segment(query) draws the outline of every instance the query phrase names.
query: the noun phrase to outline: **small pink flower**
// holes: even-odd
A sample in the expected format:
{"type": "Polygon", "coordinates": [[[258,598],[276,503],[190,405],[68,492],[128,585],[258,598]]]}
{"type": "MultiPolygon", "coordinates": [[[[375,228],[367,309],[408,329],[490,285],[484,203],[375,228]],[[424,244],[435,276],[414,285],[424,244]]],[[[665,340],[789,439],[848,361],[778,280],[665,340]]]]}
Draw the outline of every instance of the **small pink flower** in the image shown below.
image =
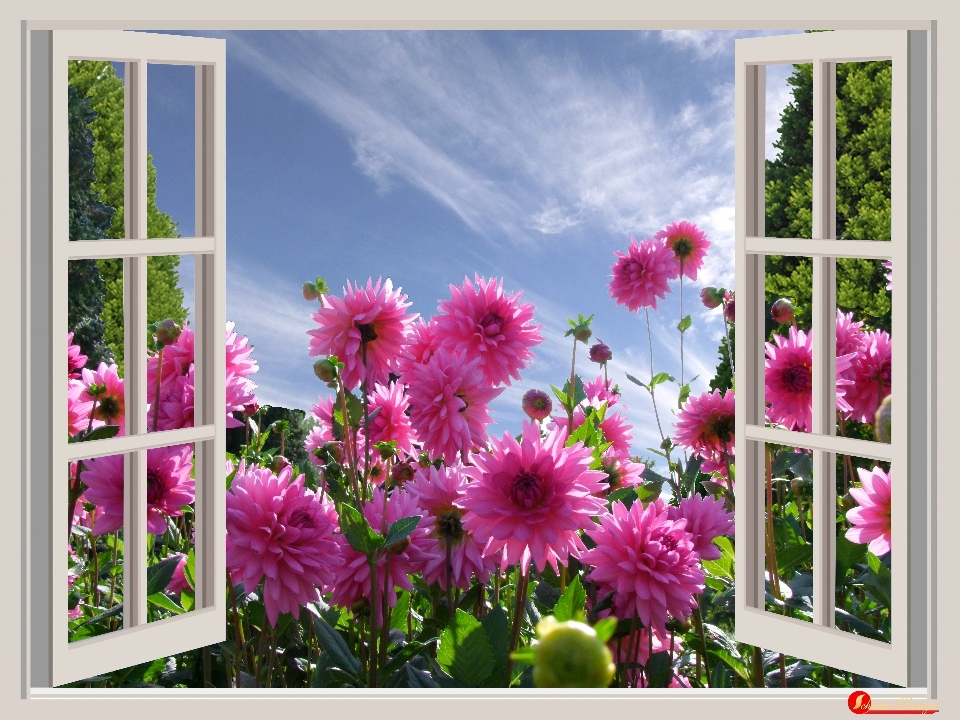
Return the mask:
{"type": "Polygon", "coordinates": [[[771,309],[771,316],[774,321],[781,324],[786,324],[791,322],[794,318],[794,306],[787,298],[781,298],[774,303],[771,309]]]}
{"type": "Polygon", "coordinates": [[[607,474],[605,492],[611,492],[629,486],[635,486],[641,484],[643,480],[642,475],[646,466],[642,463],[635,463],[627,457],[618,455],[611,446],[605,453],[601,461],[601,471],[607,474]]]}
{"type": "Polygon", "coordinates": [[[873,423],[880,404],[891,391],[892,344],[890,335],[885,330],[876,330],[864,334],[864,343],[853,362],[853,377],[850,387],[846,388],[846,398],[850,406],[848,416],[861,423],[873,423]]]}
{"type": "Polygon", "coordinates": [[[410,400],[405,391],[405,386],[395,383],[385,386],[377,383],[369,397],[369,412],[372,418],[370,422],[370,440],[371,446],[379,442],[396,441],[398,450],[408,455],[417,454],[414,445],[418,440],[406,412],[410,405],[410,400]]]}
{"type": "Polygon", "coordinates": [[[332,432],[334,397],[330,396],[326,398],[320,398],[312,409],[312,415],[318,424],[311,430],[305,439],[304,448],[312,462],[319,467],[323,464],[314,451],[334,440],[332,432]]]}
{"type": "Polygon", "coordinates": [[[385,282],[368,280],[366,288],[347,282],[343,298],[327,293],[320,296],[321,306],[311,317],[319,327],[308,332],[311,337],[309,348],[310,357],[334,355],[343,363],[342,380],[348,389],[355,388],[366,379],[369,388],[376,382],[389,383],[389,372],[397,370],[397,359],[402,350],[408,327],[417,315],[404,313],[409,304],[399,288],[395,291],[389,277],[385,282]],[[364,362],[363,346],[367,348],[364,362]]]}
{"type": "Polygon", "coordinates": [[[88,359],[88,356],[82,354],[80,346],[73,344],[74,332],[68,332],[68,376],[72,378],[80,378],[79,370],[84,367],[88,359]]]}
{"type": "Polygon", "coordinates": [[[723,394],[717,389],[712,392],[690,397],[678,415],[676,425],[676,441],[706,458],[723,461],[724,452],[734,455],[735,403],[734,391],[730,390],[723,394]]]}
{"type": "Polygon", "coordinates": [[[558,573],[558,564],[566,565],[570,556],[578,557],[585,548],[578,532],[594,525],[591,517],[603,511],[603,501],[593,495],[603,491],[605,474],[589,469],[592,451],[579,443],[564,448],[565,433],[554,430],[542,438],[538,424],[524,420],[520,444],[507,431],[500,440],[492,439],[491,452],[474,453],[470,458],[474,465],[464,469],[464,474],[473,479],[456,505],[467,511],[463,519],[463,527],[474,534],[478,542],[486,543],[483,555],[490,556],[504,550],[506,564],[519,564],[521,573],[526,574],[532,561],[541,573],[548,563],[558,573]]]}
{"type": "Polygon", "coordinates": [[[701,301],[704,306],[709,309],[714,309],[720,306],[724,300],[724,293],[716,287],[710,286],[701,289],[700,294],[701,301]]]}
{"type": "MultiPolygon", "coordinates": [[[[609,386],[609,384],[601,374],[596,379],[584,383],[584,391],[587,396],[589,402],[598,406],[605,401],[607,404],[608,408],[620,402],[620,394],[614,392],[609,386]]],[[[621,409],[625,410],[627,406],[621,406],[621,409]]]]}
{"type": "Polygon", "coordinates": [[[616,261],[612,268],[612,279],[609,285],[609,293],[616,303],[627,307],[631,312],[638,312],[641,307],[651,307],[656,310],[658,298],[662,300],[670,290],[668,281],[679,275],[679,264],[672,249],[665,246],[661,240],[645,239],[638,245],[635,238],[631,238],[631,244],[626,254],[615,251],[616,261]]]}
{"type": "Polygon", "coordinates": [[[522,400],[522,409],[529,418],[536,421],[540,421],[549,416],[552,409],[552,401],[548,394],[541,390],[535,389],[531,389],[524,394],[522,400]]]}
{"type": "Polygon", "coordinates": [[[492,422],[489,413],[488,403],[502,392],[502,388],[490,388],[481,368],[482,358],[476,357],[468,362],[463,356],[451,354],[440,348],[425,365],[414,365],[408,393],[411,405],[410,412],[411,425],[418,435],[426,451],[433,457],[443,456],[448,464],[455,462],[460,454],[486,444],[486,426],[492,422]]]}
{"type": "Polygon", "coordinates": [[[730,535],[734,530],[734,514],[726,510],[723,500],[695,494],[680,501],[679,507],[668,507],[668,514],[671,520],[687,519],[687,531],[693,536],[694,550],[703,560],[713,560],[721,558],[721,552],[713,543],[713,539],[722,535],[730,535]]]}
{"type": "Polygon", "coordinates": [[[673,223],[657,233],[654,237],[664,241],[666,247],[672,250],[678,262],[678,276],[680,271],[690,279],[695,281],[697,277],[697,271],[701,267],[710,243],[706,238],[706,234],[694,224],[686,221],[673,223]]]}
{"type": "MultiPolygon", "coordinates": [[[[70,378],[68,382],[68,432],[72,436],[87,428],[90,423],[90,412],[93,407],[93,400],[86,392],[87,387],[82,381],[70,378]]],[[[97,427],[105,423],[95,419],[91,427],[97,427]]]]}
{"type": "Polygon", "coordinates": [[[166,588],[166,592],[178,595],[185,590],[192,592],[194,589],[186,578],[184,572],[187,562],[187,555],[180,553],[175,553],[171,556],[179,556],[180,560],[166,588]]]}
{"type": "Polygon", "coordinates": [[[433,318],[427,323],[421,316],[417,321],[411,324],[409,333],[405,339],[403,349],[397,360],[397,373],[405,384],[410,382],[412,366],[426,364],[440,346],[440,338],[437,332],[437,324],[433,318]]]}
{"type": "Polygon", "coordinates": [[[441,346],[450,352],[461,354],[465,357],[482,359],[481,367],[488,383],[492,386],[520,379],[520,372],[536,357],[530,349],[544,341],[540,331],[542,327],[533,323],[534,305],[519,302],[523,291],[511,296],[504,295],[502,281],[495,278],[485,279],[476,274],[473,283],[467,277],[460,286],[450,285],[451,299],[440,303],[440,314],[433,319],[441,346]]]}
{"type": "Polygon", "coordinates": [[[607,345],[602,342],[598,342],[589,348],[589,356],[591,361],[602,365],[608,363],[612,358],[612,351],[607,345]]]}
{"type": "Polygon", "coordinates": [[[94,396],[91,392],[94,386],[102,390],[96,396],[96,400],[92,413],[94,418],[111,425],[119,425],[121,429],[119,434],[124,435],[125,406],[124,381],[118,376],[118,365],[108,365],[102,361],[95,372],[84,368],[81,372],[83,382],[87,387],[85,400],[94,400],[94,396]]]}
{"type": "Polygon", "coordinates": [[[858,502],[859,506],[848,511],[846,515],[847,520],[854,526],[846,531],[846,538],[852,542],[862,544],[869,543],[868,550],[878,557],[891,551],[891,491],[892,471],[888,474],[878,467],[874,467],[872,471],[858,468],[862,488],[850,488],[850,495],[858,502]]]}

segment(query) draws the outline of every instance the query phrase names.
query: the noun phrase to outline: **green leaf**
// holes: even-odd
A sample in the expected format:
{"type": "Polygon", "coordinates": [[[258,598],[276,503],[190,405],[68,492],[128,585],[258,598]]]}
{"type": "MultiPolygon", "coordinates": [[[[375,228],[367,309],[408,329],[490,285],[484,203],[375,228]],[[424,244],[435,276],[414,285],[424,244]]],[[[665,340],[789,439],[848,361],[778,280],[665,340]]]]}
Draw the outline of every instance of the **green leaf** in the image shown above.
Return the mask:
{"type": "Polygon", "coordinates": [[[652,468],[646,467],[641,475],[645,480],[660,483],[665,483],[665,482],[669,484],[668,479],[656,473],[652,468]]]}
{"type": "Polygon", "coordinates": [[[783,577],[798,565],[812,563],[813,559],[813,549],[812,545],[792,545],[777,551],[777,565],[780,576],[783,577]]]}
{"type": "Polygon", "coordinates": [[[613,616],[609,616],[598,621],[593,627],[593,628],[601,642],[607,643],[613,636],[616,630],[618,622],[617,618],[613,616]]]}
{"type": "Polygon", "coordinates": [[[348,415],[349,425],[354,428],[359,428],[363,415],[363,403],[352,393],[348,391],[345,394],[348,415]]]}
{"type": "Polygon", "coordinates": [[[410,608],[410,593],[402,590],[398,594],[397,603],[392,610],[391,615],[391,628],[405,630],[407,625],[407,619],[410,608]]]}
{"type": "Polygon", "coordinates": [[[555,588],[547,582],[539,582],[531,595],[543,610],[548,613],[553,612],[554,609],[561,596],[559,590],[555,588]]]}
{"type": "Polygon", "coordinates": [[[666,372],[661,372],[651,378],[650,387],[651,390],[658,385],[668,381],[675,382],[675,378],[666,372]]]}
{"type": "Polygon", "coordinates": [[[586,593],[578,577],[574,577],[561,596],[554,608],[553,613],[556,619],[561,622],[575,619],[584,612],[586,593]]]}
{"type": "Polygon", "coordinates": [[[147,594],[148,596],[163,592],[172,579],[173,574],[181,559],[179,556],[171,556],[164,559],[147,568],[147,594]]]}
{"type": "Polygon", "coordinates": [[[639,386],[640,386],[646,389],[650,389],[647,385],[628,373],[626,375],[627,379],[639,386]]]}
{"type": "Polygon", "coordinates": [[[365,517],[349,504],[343,504],[341,508],[340,519],[344,534],[352,548],[358,552],[365,554],[368,558],[372,557],[373,553],[383,545],[384,538],[371,528],[365,517]]]}
{"type": "Polygon", "coordinates": [[[703,567],[711,576],[725,578],[731,581],[735,580],[732,565],[727,557],[722,557],[717,560],[702,560],[703,567]]]}
{"type": "Polygon", "coordinates": [[[687,315],[679,321],[677,328],[680,332],[682,334],[691,327],[692,323],[691,315],[687,315]]]}
{"type": "Polygon", "coordinates": [[[669,652],[663,651],[653,654],[648,660],[644,668],[648,687],[656,687],[663,688],[668,686],[673,675],[669,652]]]}
{"type": "Polygon", "coordinates": [[[845,622],[853,633],[870,638],[883,641],[887,640],[880,632],[867,623],[844,610],[840,608],[835,608],[835,615],[836,623],[845,622]]]}
{"type": "Polygon", "coordinates": [[[437,651],[437,660],[442,668],[454,678],[472,687],[478,687],[493,671],[494,659],[489,640],[480,622],[470,614],[458,608],[447,626],[441,634],[437,651]]]}
{"type": "Polygon", "coordinates": [[[385,550],[399,543],[410,535],[418,526],[422,516],[417,515],[402,518],[393,523],[388,526],[385,538],[383,540],[383,546],[385,550]]]}
{"type": "Polygon", "coordinates": [[[867,552],[867,545],[855,543],[848,540],[842,533],[836,540],[837,576],[837,583],[840,584],[847,572],[856,564],[862,562],[867,552]]]}
{"type": "Polygon", "coordinates": [[[191,588],[196,588],[195,577],[195,553],[194,548],[191,548],[187,555],[187,561],[184,567],[184,575],[191,588]]]}
{"type": "MultiPolygon", "coordinates": [[[[584,388],[582,380],[579,375],[574,375],[574,389],[572,407],[575,407],[587,398],[584,388]]],[[[570,395],[570,384],[568,380],[564,385],[563,393],[568,399],[570,395]]]]}
{"type": "Polygon", "coordinates": [[[184,608],[174,602],[169,596],[162,592],[158,592],[148,596],[147,599],[148,603],[152,604],[178,614],[182,614],[185,610],[184,608]]]}
{"type": "Polygon", "coordinates": [[[691,392],[690,382],[681,387],[679,394],[678,401],[678,408],[682,410],[684,405],[687,401],[691,392]]]}
{"type": "Polygon", "coordinates": [[[81,442],[92,441],[111,438],[116,436],[121,430],[120,426],[112,425],[104,425],[93,429],[89,432],[84,431],[69,439],[69,442],[81,442]]]}
{"type": "Polygon", "coordinates": [[[502,606],[498,605],[489,612],[485,614],[481,623],[486,634],[492,653],[494,664],[494,671],[493,676],[499,679],[505,667],[509,645],[509,620],[506,612],[502,606]]]}
{"type": "Polygon", "coordinates": [[[339,633],[321,617],[314,615],[313,620],[319,643],[323,649],[330,657],[334,666],[354,675],[359,675],[361,671],[360,661],[352,654],[347,644],[339,633]]]}
{"type": "MultiPolygon", "coordinates": [[[[562,390],[551,384],[551,388],[563,408],[568,411],[572,410],[573,406],[570,404],[571,400],[566,390],[562,390]]],[[[569,383],[568,384],[564,387],[568,387],[569,383]]]]}
{"type": "Polygon", "coordinates": [[[633,486],[627,486],[609,493],[606,497],[607,503],[621,502],[629,510],[633,502],[637,500],[638,496],[637,488],[633,486]]]}
{"type": "Polygon", "coordinates": [[[185,612],[187,612],[193,609],[195,605],[195,597],[194,593],[188,590],[183,590],[181,593],[181,603],[185,612]]]}
{"type": "Polygon", "coordinates": [[[645,506],[659,497],[662,491],[663,482],[647,482],[635,487],[637,496],[643,505],[645,506]]]}

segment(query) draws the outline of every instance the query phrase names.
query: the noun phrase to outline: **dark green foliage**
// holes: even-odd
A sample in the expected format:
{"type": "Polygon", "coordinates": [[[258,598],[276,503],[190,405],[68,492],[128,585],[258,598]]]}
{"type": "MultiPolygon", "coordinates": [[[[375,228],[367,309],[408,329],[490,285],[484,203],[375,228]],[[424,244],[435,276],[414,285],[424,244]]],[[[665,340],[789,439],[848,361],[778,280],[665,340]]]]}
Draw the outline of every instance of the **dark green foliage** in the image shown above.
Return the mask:
{"type": "MultiPolygon", "coordinates": [[[[305,440],[313,426],[312,417],[302,410],[271,406],[265,406],[252,418],[255,424],[259,421],[261,431],[278,422],[288,421],[288,428],[285,434],[283,454],[290,462],[303,470],[310,461],[304,447],[305,440]]],[[[226,451],[237,456],[245,443],[246,431],[242,428],[231,428],[226,431],[226,451]]],[[[279,430],[270,433],[264,444],[264,450],[275,449],[275,454],[280,455],[281,436],[279,430]]],[[[237,412],[236,416],[243,421],[244,417],[237,412]]]]}
{"type": "MultiPolygon", "coordinates": [[[[727,339],[725,335],[721,340],[718,350],[720,361],[716,369],[715,374],[709,385],[710,391],[719,390],[724,393],[733,387],[733,376],[728,357],[727,348],[727,339]]],[[[735,332],[732,323],[728,328],[730,343],[730,357],[732,357],[734,352],[735,332]]]]}

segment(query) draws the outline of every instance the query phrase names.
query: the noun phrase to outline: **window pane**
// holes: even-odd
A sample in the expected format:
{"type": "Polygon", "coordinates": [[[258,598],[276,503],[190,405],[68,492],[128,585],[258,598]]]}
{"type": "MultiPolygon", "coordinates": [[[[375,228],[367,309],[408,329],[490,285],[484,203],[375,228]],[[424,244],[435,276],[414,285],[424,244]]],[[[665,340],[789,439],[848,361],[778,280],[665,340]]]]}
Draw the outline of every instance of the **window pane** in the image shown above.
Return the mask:
{"type": "Polygon", "coordinates": [[[156,212],[148,212],[148,237],[190,237],[194,235],[195,187],[195,67],[188,65],[151,64],[147,65],[147,88],[148,205],[154,205],[156,212]]]}
{"type": "Polygon", "coordinates": [[[892,470],[888,462],[837,454],[836,463],[837,492],[841,499],[837,520],[836,597],[836,627],[841,630],[888,643],[891,639],[891,502],[892,470]]]}
{"type": "Polygon", "coordinates": [[[70,643],[123,628],[123,571],[124,454],[77,461],[70,464],[68,502],[72,508],[70,515],[71,531],[69,536],[68,585],[68,634],[70,643]]]}
{"type": "Polygon", "coordinates": [[[809,622],[813,621],[813,474],[812,452],[808,449],[765,444],[765,491],[764,495],[766,592],[764,608],[768,611],[809,622]]]}

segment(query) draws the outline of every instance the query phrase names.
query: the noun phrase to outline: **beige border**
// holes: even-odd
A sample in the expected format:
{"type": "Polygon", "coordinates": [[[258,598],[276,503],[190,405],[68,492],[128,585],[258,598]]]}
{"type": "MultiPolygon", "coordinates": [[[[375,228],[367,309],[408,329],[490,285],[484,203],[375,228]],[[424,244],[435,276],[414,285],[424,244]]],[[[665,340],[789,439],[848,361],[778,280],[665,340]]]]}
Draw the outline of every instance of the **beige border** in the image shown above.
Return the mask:
{"type": "MultiPolygon", "coordinates": [[[[22,95],[21,78],[23,20],[31,20],[31,27],[108,29],[397,28],[586,28],[591,29],[632,28],[801,29],[807,27],[843,29],[927,29],[935,19],[938,94],[935,121],[943,131],[937,138],[937,196],[930,201],[945,228],[960,226],[960,206],[951,198],[960,188],[957,133],[954,129],[960,97],[956,79],[960,70],[960,6],[942,0],[914,0],[906,6],[899,0],[866,1],[808,0],[804,3],[764,0],[682,0],[670,3],[642,3],[620,0],[585,3],[558,0],[471,2],[362,0],[346,3],[271,0],[270,4],[240,0],[170,0],[156,5],[103,0],[91,11],[108,20],[87,21],[92,6],[59,0],[14,0],[6,4],[0,37],[3,97],[11,99],[22,95]]],[[[184,692],[182,699],[163,701],[142,693],[117,693],[105,698],[24,701],[19,651],[26,640],[20,594],[10,590],[0,595],[6,621],[0,628],[0,642],[9,649],[0,666],[0,691],[6,717],[50,717],[93,712],[102,717],[162,717],[199,711],[213,717],[260,718],[281,712],[384,717],[486,717],[496,714],[573,718],[600,712],[614,716],[662,713],[718,718],[729,717],[851,717],[838,692],[730,691],[720,698],[703,693],[645,692],[641,695],[542,692],[469,694],[465,693],[399,694],[395,692],[331,693],[240,694],[242,701],[221,705],[223,694],[184,692]],[[19,638],[11,618],[21,618],[19,638]]],[[[21,111],[5,113],[0,148],[0,209],[10,225],[20,224],[20,234],[0,243],[0,264],[6,273],[0,288],[2,308],[22,307],[22,222],[22,193],[21,111]]],[[[20,442],[22,398],[16,391],[7,398],[2,430],[8,452],[21,468],[21,482],[8,482],[6,497],[9,508],[0,530],[8,565],[7,577],[26,580],[20,554],[22,516],[11,509],[22,506],[24,473],[20,442]]],[[[957,665],[950,650],[957,646],[956,623],[946,622],[930,632],[940,676],[950,680],[957,665]]],[[[960,388],[944,383],[932,389],[940,428],[947,434],[956,424],[949,410],[960,406],[960,388]]],[[[8,333],[0,367],[9,387],[17,388],[13,377],[23,378],[19,332],[8,333]]],[[[952,367],[960,345],[946,323],[950,318],[945,312],[936,348],[937,366],[952,367]]],[[[934,265],[941,273],[959,266],[960,244],[946,243],[937,249],[934,265]]],[[[960,717],[960,697],[947,682],[939,696],[941,717],[960,717]]],[[[956,574],[932,552],[933,561],[943,565],[935,595],[946,599],[957,586],[956,574]]],[[[941,485],[930,506],[948,508],[959,505],[957,482],[941,485]]],[[[935,466],[951,467],[949,435],[932,439],[935,466]]],[[[949,309],[948,283],[935,287],[936,297],[949,309]]],[[[937,529],[937,539],[949,548],[948,523],[937,529]]]]}

